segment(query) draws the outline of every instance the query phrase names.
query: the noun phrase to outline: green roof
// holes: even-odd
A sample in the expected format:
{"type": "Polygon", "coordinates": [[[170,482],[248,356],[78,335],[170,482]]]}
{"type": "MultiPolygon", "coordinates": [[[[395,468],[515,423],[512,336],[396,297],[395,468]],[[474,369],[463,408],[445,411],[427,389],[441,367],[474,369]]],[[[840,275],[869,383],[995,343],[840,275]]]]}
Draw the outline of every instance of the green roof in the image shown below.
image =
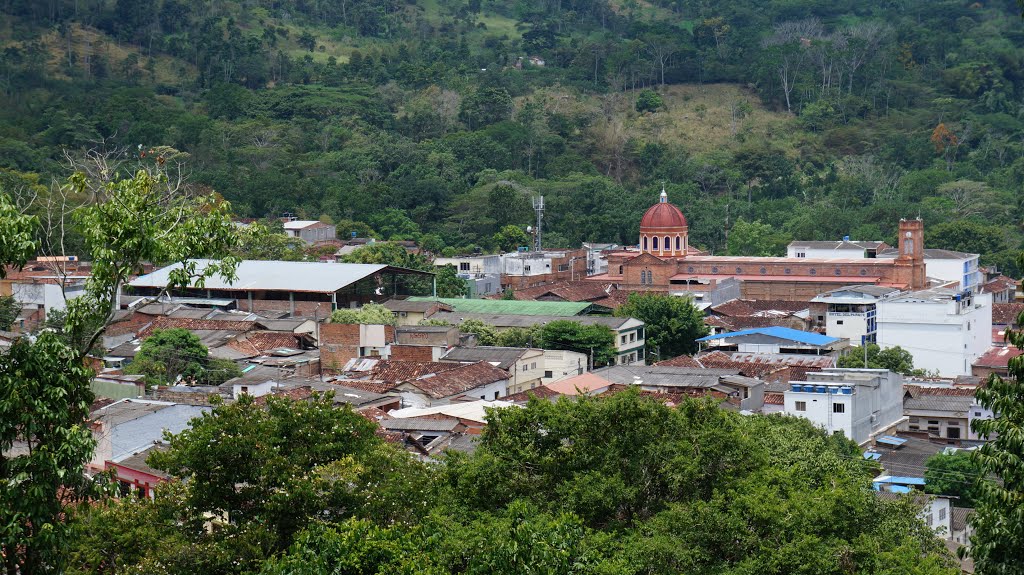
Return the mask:
{"type": "Polygon", "coordinates": [[[608,308],[587,302],[557,302],[517,300],[462,299],[458,298],[436,298],[420,296],[411,296],[406,299],[413,301],[431,301],[435,300],[451,306],[456,312],[490,314],[521,315],[574,316],[595,312],[608,313],[608,308]]]}

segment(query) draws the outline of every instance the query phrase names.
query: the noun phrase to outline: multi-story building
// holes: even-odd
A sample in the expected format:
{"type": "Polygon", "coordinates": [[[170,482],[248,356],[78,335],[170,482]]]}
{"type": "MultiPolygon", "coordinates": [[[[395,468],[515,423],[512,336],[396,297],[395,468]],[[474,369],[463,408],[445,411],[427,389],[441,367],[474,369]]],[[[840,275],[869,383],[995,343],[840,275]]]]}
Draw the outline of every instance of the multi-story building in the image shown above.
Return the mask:
{"type": "Polygon", "coordinates": [[[313,244],[336,239],[336,226],[319,221],[311,220],[292,220],[284,223],[283,226],[286,234],[290,237],[297,238],[308,244],[313,244]]]}
{"type": "Polygon", "coordinates": [[[933,372],[944,378],[971,374],[972,364],[988,350],[992,335],[992,307],[990,294],[979,294],[942,288],[932,288],[885,299],[877,302],[877,342],[883,349],[898,346],[912,353],[915,367],[933,372]]]}
{"type": "Polygon", "coordinates": [[[867,443],[874,437],[895,428],[903,420],[902,375],[883,369],[830,369],[820,372],[808,373],[806,382],[791,382],[789,390],[784,392],[784,410],[786,414],[806,418],[831,434],[841,432],[860,445],[867,443]]]}
{"type": "Polygon", "coordinates": [[[831,337],[848,339],[853,345],[859,345],[864,342],[875,343],[877,336],[877,302],[900,293],[898,289],[884,286],[856,285],[839,288],[815,297],[812,302],[826,304],[825,321],[826,334],[831,337]]]}
{"type": "MultiPolygon", "coordinates": [[[[927,276],[947,282],[957,282],[957,288],[964,291],[978,292],[984,278],[979,267],[979,254],[973,254],[941,249],[924,249],[924,261],[927,276]]],[[[892,259],[898,256],[897,250],[891,248],[878,252],[878,259],[892,259]]]]}
{"type": "Polygon", "coordinates": [[[567,249],[563,250],[525,251],[504,254],[501,256],[502,266],[501,282],[503,286],[515,289],[524,288],[561,281],[571,281],[587,278],[589,253],[586,249],[567,249]]]}

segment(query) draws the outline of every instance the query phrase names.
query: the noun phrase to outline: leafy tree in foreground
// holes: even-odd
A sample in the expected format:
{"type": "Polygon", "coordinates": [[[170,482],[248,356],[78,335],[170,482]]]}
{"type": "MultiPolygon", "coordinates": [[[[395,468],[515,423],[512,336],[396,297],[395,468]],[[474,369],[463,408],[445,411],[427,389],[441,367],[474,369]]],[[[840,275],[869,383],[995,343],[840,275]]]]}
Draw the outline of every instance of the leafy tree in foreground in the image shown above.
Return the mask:
{"type": "MultiPolygon", "coordinates": [[[[976,512],[971,521],[975,531],[971,539],[970,555],[974,560],[977,574],[1024,574],[1024,564],[1021,560],[1021,551],[1024,547],[1024,383],[1024,355],[1009,360],[1009,380],[993,374],[985,386],[978,389],[976,395],[978,404],[996,414],[993,419],[976,419],[971,422],[972,428],[986,443],[974,453],[975,459],[982,472],[996,476],[1000,481],[982,481],[975,496],[976,512]]],[[[1009,343],[1024,350],[1024,332],[1008,331],[1006,336],[1009,343]]]]}
{"type": "Polygon", "coordinates": [[[632,317],[645,322],[645,330],[646,344],[649,352],[653,351],[660,359],[695,353],[699,348],[695,340],[709,334],[708,328],[704,323],[704,314],[687,298],[655,293],[633,293],[628,296],[627,303],[616,310],[615,315],[619,317],[632,317]]]}
{"type": "MultiPolygon", "coordinates": [[[[212,275],[232,276],[234,263],[232,259],[197,270],[193,258],[220,257],[232,246],[235,230],[228,216],[228,205],[211,197],[168,194],[162,170],[143,170],[124,180],[108,172],[102,181],[91,181],[77,173],[68,186],[95,200],[74,209],[69,215],[80,233],[93,267],[83,295],[70,301],[63,334],[43,333],[32,342],[21,338],[0,355],[0,493],[0,509],[6,510],[0,530],[0,553],[5,574],[61,572],[67,558],[68,528],[64,520],[70,504],[95,494],[96,484],[86,480],[83,471],[93,451],[94,439],[85,423],[93,397],[89,387],[91,372],[84,367],[84,354],[96,344],[111,316],[118,290],[146,261],[183,264],[171,277],[171,287],[185,287],[212,275]],[[91,194],[82,193],[89,186],[91,194]]],[[[35,218],[21,215],[4,195],[0,194],[0,271],[7,265],[21,266],[35,254],[35,218]]]]}
{"type": "Polygon", "coordinates": [[[928,493],[953,496],[959,498],[953,503],[958,507],[974,507],[979,493],[979,485],[984,474],[969,452],[963,451],[957,451],[949,454],[939,453],[929,458],[926,463],[925,480],[925,491],[928,493]]]}

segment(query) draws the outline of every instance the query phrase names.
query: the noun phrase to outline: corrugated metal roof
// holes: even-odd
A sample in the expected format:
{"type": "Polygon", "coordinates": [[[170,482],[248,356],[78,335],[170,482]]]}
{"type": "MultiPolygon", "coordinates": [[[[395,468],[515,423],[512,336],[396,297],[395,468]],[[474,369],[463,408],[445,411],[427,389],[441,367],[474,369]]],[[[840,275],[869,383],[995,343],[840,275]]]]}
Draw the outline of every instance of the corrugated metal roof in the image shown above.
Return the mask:
{"type": "MultiPolygon", "coordinates": [[[[539,301],[466,299],[450,298],[435,298],[440,302],[449,305],[457,312],[513,315],[556,316],[572,316],[581,315],[591,310],[595,305],[589,302],[557,302],[539,301]]],[[[427,297],[408,297],[409,301],[430,301],[436,299],[427,297]]]]}
{"type": "Polygon", "coordinates": [[[515,362],[525,355],[531,348],[522,348],[491,346],[476,346],[474,347],[453,347],[440,359],[444,361],[457,362],[476,362],[485,361],[506,371],[513,366],[515,362]]]}
{"type": "MultiPolygon", "coordinates": [[[[236,281],[226,282],[218,276],[207,278],[203,289],[220,290],[263,290],[326,293],[337,291],[358,281],[387,269],[402,272],[421,274],[430,273],[391,267],[378,264],[357,264],[277,261],[242,260],[236,270],[236,281]]],[[[181,268],[181,263],[176,263],[138,278],[128,284],[134,287],[166,287],[171,271],[181,268]]],[[[197,261],[197,271],[203,271],[212,260],[201,260],[197,261]]]]}
{"type": "Polygon", "coordinates": [[[779,326],[759,328],[708,336],[695,340],[698,341],[708,341],[753,335],[764,335],[811,345],[827,345],[839,341],[839,339],[812,332],[807,332],[779,326]]]}

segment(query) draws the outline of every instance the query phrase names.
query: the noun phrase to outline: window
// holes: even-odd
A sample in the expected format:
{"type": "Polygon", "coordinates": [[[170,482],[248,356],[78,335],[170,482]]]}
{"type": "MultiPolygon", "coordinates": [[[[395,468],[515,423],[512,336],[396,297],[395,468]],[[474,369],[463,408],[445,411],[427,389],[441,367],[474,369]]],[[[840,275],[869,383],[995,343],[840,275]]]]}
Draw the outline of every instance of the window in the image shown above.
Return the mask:
{"type": "Polygon", "coordinates": [[[939,510],[938,519],[941,521],[946,519],[946,509],[944,508],[940,508],[939,510]]]}
{"type": "Polygon", "coordinates": [[[499,391],[494,391],[493,396],[494,399],[497,400],[499,396],[499,391]]]}
{"type": "Polygon", "coordinates": [[[553,372],[551,371],[545,371],[544,374],[544,378],[552,378],[553,376],[553,372]]]}
{"type": "Polygon", "coordinates": [[[656,236],[652,238],[652,249],[656,251],[659,250],[659,238],[656,236]]]}
{"type": "Polygon", "coordinates": [[[833,405],[833,412],[836,413],[845,413],[845,404],[843,403],[836,403],[834,404],[833,405]]]}
{"type": "Polygon", "coordinates": [[[648,249],[648,239],[645,235],[645,237],[643,237],[643,251],[647,251],[648,249]]]}
{"type": "Polygon", "coordinates": [[[928,424],[931,425],[938,425],[940,422],[936,420],[928,420],[928,424]]]}
{"type": "Polygon", "coordinates": [[[671,244],[670,239],[668,236],[664,237],[663,249],[666,251],[670,251],[671,249],[671,244]]]}
{"type": "Polygon", "coordinates": [[[929,527],[930,527],[934,524],[933,515],[934,514],[928,514],[926,517],[926,522],[929,527]]]}
{"type": "Polygon", "coordinates": [[[975,417],[981,417],[982,415],[983,414],[979,411],[975,411],[974,414],[975,417]]]}
{"type": "Polygon", "coordinates": [[[561,272],[569,271],[569,265],[567,264],[559,264],[558,267],[558,271],[561,272]]]}
{"type": "Polygon", "coordinates": [[[530,369],[536,369],[537,365],[536,362],[532,362],[531,365],[530,369]]]}
{"type": "Polygon", "coordinates": [[[531,270],[531,266],[528,265],[524,267],[525,272],[530,272],[531,270]]]}
{"type": "Polygon", "coordinates": [[[470,266],[469,262],[460,262],[459,267],[460,271],[468,271],[470,270],[470,266]]]}
{"type": "Polygon", "coordinates": [[[960,428],[958,427],[947,427],[947,438],[952,439],[960,439],[961,435],[960,428]]]}
{"type": "Polygon", "coordinates": [[[806,253],[804,252],[797,252],[796,255],[797,258],[804,258],[806,257],[806,253]]]}
{"type": "Polygon", "coordinates": [[[522,371],[525,372],[528,370],[528,365],[524,363],[522,366],[522,371]]]}
{"type": "Polygon", "coordinates": [[[635,342],[636,340],[636,332],[631,332],[629,335],[629,342],[635,342]]]}
{"type": "Polygon", "coordinates": [[[675,250],[677,251],[681,251],[681,240],[680,236],[677,236],[675,242],[675,250]]]}
{"type": "Polygon", "coordinates": [[[795,407],[796,411],[806,411],[806,402],[804,401],[798,401],[796,402],[795,403],[795,407]]]}
{"type": "Polygon", "coordinates": [[[623,335],[622,337],[621,335],[621,343],[623,344],[627,343],[627,336],[623,335]]]}
{"type": "Polygon", "coordinates": [[[912,416],[909,420],[910,423],[919,423],[919,418],[913,417],[912,416]]]}
{"type": "Polygon", "coordinates": [[[837,320],[836,324],[839,325],[844,325],[844,320],[837,320]]]}

